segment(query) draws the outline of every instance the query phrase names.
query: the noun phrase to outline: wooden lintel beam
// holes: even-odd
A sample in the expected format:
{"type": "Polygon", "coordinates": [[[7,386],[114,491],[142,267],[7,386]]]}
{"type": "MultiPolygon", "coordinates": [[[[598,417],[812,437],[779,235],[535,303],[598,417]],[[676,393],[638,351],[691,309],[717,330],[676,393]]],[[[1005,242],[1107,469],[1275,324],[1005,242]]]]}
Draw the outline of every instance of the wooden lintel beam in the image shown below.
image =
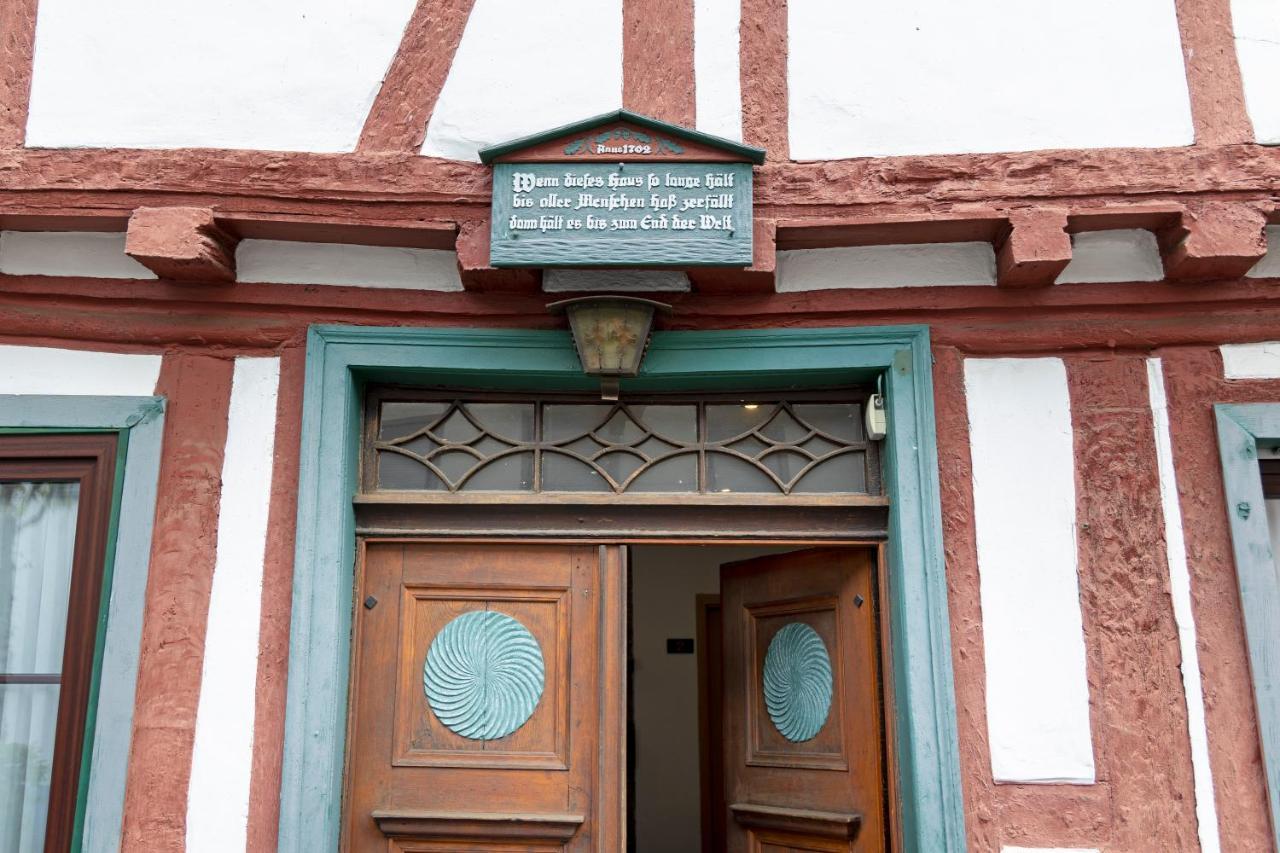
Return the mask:
{"type": "Polygon", "coordinates": [[[1265,227],[1268,221],[1268,211],[1252,204],[1214,202],[1201,204],[1184,212],[1177,223],[1158,234],[1166,277],[1178,281],[1202,281],[1243,277],[1266,253],[1265,227]]]}
{"type": "Polygon", "coordinates": [[[459,223],[457,250],[460,273],[464,288],[469,291],[482,292],[502,291],[527,293],[541,291],[541,271],[534,269],[506,269],[494,268],[490,263],[490,219],[469,220],[459,223]]]}
{"type": "Polygon", "coordinates": [[[772,220],[756,218],[753,228],[753,261],[751,266],[746,268],[690,268],[687,273],[693,288],[699,292],[720,293],[772,293],[775,287],[777,248],[777,222],[772,220]]]}
{"type": "Polygon", "coordinates": [[[1072,258],[1072,248],[1067,230],[1067,215],[1065,210],[1035,208],[1010,213],[1006,231],[995,245],[997,260],[997,284],[1002,287],[1017,288],[1051,286],[1072,258]]]}
{"type": "Polygon", "coordinates": [[[212,209],[192,207],[165,207],[161,208],[138,208],[130,218],[126,238],[125,252],[163,279],[192,282],[231,282],[235,280],[235,248],[239,239],[219,226],[212,209]]]}

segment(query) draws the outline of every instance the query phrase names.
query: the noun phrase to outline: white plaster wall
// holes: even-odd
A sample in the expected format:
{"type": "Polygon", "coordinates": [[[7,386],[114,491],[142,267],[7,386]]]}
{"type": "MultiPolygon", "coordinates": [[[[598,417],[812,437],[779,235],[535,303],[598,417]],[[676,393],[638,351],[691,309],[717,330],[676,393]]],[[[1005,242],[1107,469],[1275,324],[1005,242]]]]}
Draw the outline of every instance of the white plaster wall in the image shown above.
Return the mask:
{"type": "Polygon", "coordinates": [[[1072,259],[1056,280],[1057,284],[1159,281],[1165,277],[1157,240],[1152,232],[1139,229],[1123,229],[1071,234],[1072,259]]]}
{"type": "Polygon", "coordinates": [[[1237,52],[1243,83],[1247,109],[1254,128],[1256,141],[1267,144],[1280,144],[1280,5],[1273,0],[1231,0],[1231,12],[1237,52]]]}
{"type": "Polygon", "coordinates": [[[223,853],[246,850],[246,846],[256,702],[261,597],[272,478],[280,359],[239,357],[235,360],[223,466],[215,565],[211,591],[188,796],[186,848],[191,853],[223,853]]]}
{"type": "Polygon", "coordinates": [[[476,0],[447,78],[428,124],[422,154],[477,162],[480,148],[620,108],[622,89],[622,0],[476,0]]]}
{"type": "Polygon", "coordinates": [[[456,252],[445,250],[250,239],[241,241],[236,249],[237,281],[246,282],[331,285],[442,291],[461,291],[463,287],[460,277],[456,252]]]}
{"type": "Polygon", "coordinates": [[[691,288],[688,276],[683,272],[670,270],[620,269],[561,269],[554,268],[543,271],[543,292],[588,292],[597,291],[620,292],[688,292],[691,288]]]}
{"type": "Polygon", "coordinates": [[[115,353],[33,346],[0,345],[0,395],[150,396],[154,393],[162,362],[161,355],[115,353]]]}
{"type": "Polygon", "coordinates": [[[958,285],[994,285],[996,281],[996,260],[991,244],[982,242],[870,246],[780,251],[777,255],[776,290],[782,292],[846,288],[883,288],[958,285]]]}
{"type": "Polygon", "coordinates": [[[44,0],[39,4],[27,144],[34,147],[86,146],[155,148],[204,147],[340,152],[352,150],[415,4],[413,0],[221,0],[215,3],[192,0],[88,2],[84,0],[44,0]]]}
{"type": "MultiPolygon", "coordinates": [[[[1280,225],[1266,226],[1265,234],[1268,251],[1266,255],[1248,272],[1247,277],[1268,278],[1280,278],[1280,225]]],[[[1280,101],[1280,91],[1276,97],[1280,101]]]]}
{"type": "Polygon", "coordinates": [[[740,141],[742,137],[742,113],[740,79],[740,26],[741,4],[738,0],[694,0],[695,125],[701,131],[740,141]]]}
{"type": "Polygon", "coordinates": [[[789,0],[789,80],[790,146],[792,159],[1103,147],[1159,147],[1191,144],[1193,131],[1174,0],[1080,0],[1052,3],[1017,0],[899,0],[889,3],[848,2],[844,0],[789,0]]]}
{"type": "Polygon", "coordinates": [[[1280,341],[1226,345],[1220,347],[1224,368],[1224,378],[1229,380],[1272,379],[1280,378],[1280,341]]]}
{"type": "Polygon", "coordinates": [[[974,508],[985,652],[987,714],[993,776],[997,782],[1089,784],[1095,782],[1084,637],[1079,597],[1074,444],[1066,370],[1061,358],[967,359],[964,368],[972,459],[974,508]]]}
{"type": "Polygon", "coordinates": [[[1167,399],[1161,358],[1148,358],[1147,363],[1149,399],[1152,412],[1169,576],[1169,589],[1178,632],[1188,731],[1191,752],[1197,829],[1201,853],[1219,853],[1221,848],[1209,751],[1204,698],[1198,657],[1197,634],[1192,603],[1191,584],[1176,472],[1174,465],[1167,399]]]}
{"type": "Polygon", "coordinates": [[[124,253],[125,233],[71,232],[36,232],[2,231],[0,235],[0,273],[12,275],[36,275],[139,279],[157,279],[156,274],[124,253]]]}

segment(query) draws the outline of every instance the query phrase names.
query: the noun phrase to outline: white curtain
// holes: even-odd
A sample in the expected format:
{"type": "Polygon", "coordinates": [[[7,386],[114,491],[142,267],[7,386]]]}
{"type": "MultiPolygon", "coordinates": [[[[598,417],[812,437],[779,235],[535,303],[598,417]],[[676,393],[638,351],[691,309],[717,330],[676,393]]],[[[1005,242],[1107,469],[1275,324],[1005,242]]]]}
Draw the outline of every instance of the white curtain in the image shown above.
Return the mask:
{"type": "Polygon", "coordinates": [[[0,683],[0,853],[39,853],[43,850],[60,686],[56,683],[34,683],[30,676],[49,676],[61,673],[76,525],[79,485],[72,483],[0,483],[0,675],[6,676],[0,683]]]}

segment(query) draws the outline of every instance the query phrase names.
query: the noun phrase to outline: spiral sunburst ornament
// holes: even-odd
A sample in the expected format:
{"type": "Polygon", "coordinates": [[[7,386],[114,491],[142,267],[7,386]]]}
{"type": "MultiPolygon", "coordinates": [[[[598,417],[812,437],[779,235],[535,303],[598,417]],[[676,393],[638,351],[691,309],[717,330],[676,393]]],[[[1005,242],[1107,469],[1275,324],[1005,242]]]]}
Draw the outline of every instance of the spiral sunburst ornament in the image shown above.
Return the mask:
{"type": "Polygon", "coordinates": [[[833,692],[833,679],[830,659],[824,642],[815,630],[805,623],[793,622],[784,626],[775,634],[768,647],[763,668],[763,685],[766,709],[775,727],[788,740],[796,743],[811,740],[821,731],[829,715],[833,692]]]}
{"type": "Polygon", "coordinates": [[[424,689],[429,705],[441,723],[460,736],[475,740],[493,740],[505,737],[520,728],[533,714],[544,690],[545,668],[541,650],[534,636],[516,618],[494,611],[473,611],[454,618],[441,629],[429,647],[423,672],[424,689]]]}

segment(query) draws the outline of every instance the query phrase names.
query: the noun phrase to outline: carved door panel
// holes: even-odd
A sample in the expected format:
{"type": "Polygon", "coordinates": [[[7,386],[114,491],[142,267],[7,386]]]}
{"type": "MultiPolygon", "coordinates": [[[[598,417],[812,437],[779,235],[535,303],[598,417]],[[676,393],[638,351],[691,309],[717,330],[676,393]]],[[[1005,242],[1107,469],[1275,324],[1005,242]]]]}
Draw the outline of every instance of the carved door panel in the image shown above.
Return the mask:
{"type": "Polygon", "coordinates": [[[733,853],[782,853],[792,851],[881,851],[885,849],[884,765],[879,680],[874,555],[871,549],[822,548],[775,555],[722,566],[725,754],[724,758],[727,849],[733,853]]]}
{"type": "Polygon", "coordinates": [[[347,773],[345,849],[353,853],[438,853],[464,851],[515,853],[617,849],[624,779],[617,759],[600,757],[600,744],[615,738],[624,690],[620,666],[608,662],[621,654],[625,570],[622,549],[575,545],[386,542],[367,543],[358,580],[347,773]]]}

